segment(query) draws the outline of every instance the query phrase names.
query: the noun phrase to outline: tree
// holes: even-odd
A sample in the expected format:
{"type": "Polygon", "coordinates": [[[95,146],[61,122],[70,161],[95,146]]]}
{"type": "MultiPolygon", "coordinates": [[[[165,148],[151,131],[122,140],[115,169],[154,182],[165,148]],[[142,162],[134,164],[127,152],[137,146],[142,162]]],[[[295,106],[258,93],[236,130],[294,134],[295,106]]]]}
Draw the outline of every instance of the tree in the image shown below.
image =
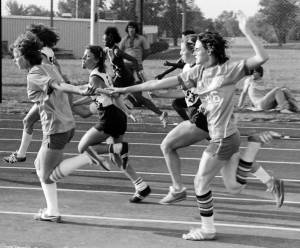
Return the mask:
{"type": "Polygon", "coordinates": [[[10,0],[6,2],[6,7],[8,11],[9,15],[27,15],[26,8],[23,4],[19,4],[16,0],[10,0]]]}
{"type": "Polygon", "coordinates": [[[241,32],[238,25],[238,21],[236,19],[235,15],[233,11],[224,11],[216,18],[215,23],[215,30],[224,36],[228,37],[232,37],[241,36],[241,32]]]}
{"type": "MultiPolygon", "coordinates": [[[[72,13],[72,16],[75,17],[76,15],[76,0],[60,0],[58,3],[58,16],[62,16],[63,13],[72,13]]],[[[78,2],[78,17],[81,18],[90,18],[90,0],[77,0],[78,2]]],[[[97,7],[101,7],[101,4],[100,6],[97,7]]],[[[101,3],[102,5],[102,0],[101,3]]]]}
{"type": "Polygon", "coordinates": [[[166,12],[164,13],[163,20],[165,25],[164,26],[164,30],[173,38],[173,42],[174,46],[177,46],[177,40],[180,36],[181,38],[181,12],[177,5],[177,1],[171,0],[167,0],[166,12]]]}
{"type": "Polygon", "coordinates": [[[204,30],[215,31],[214,24],[212,19],[206,19],[203,14],[201,10],[202,9],[200,9],[192,3],[193,4],[190,4],[187,2],[188,3],[186,9],[186,15],[188,16],[188,20],[186,29],[196,31],[194,32],[198,33],[206,31],[204,30]]]}
{"type": "Polygon", "coordinates": [[[259,4],[263,7],[258,11],[263,14],[264,21],[271,25],[274,29],[277,39],[279,47],[280,46],[285,43],[286,43],[286,39],[290,29],[293,28],[296,22],[296,16],[297,6],[287,0],[261,0],[259,4]]]}
{"type": "Polygon", "coordinates": [[[51,12],[43,8],[33,4],[31,4],[27,6],[18,3],[17,1],[13,0],[9,0],[6,4],[6,8],[7,8],[10,15],[15,15],[34,16],[49,16],[51,12]]]}
{"type": "Polygon", "coordinates": [[[266,41],[270,43],[273,43],[277,41],[276,35],[272,26],[264,21],[264,19],[262,13],[259,12],[249,19],[250,26],[252,31],[254,32],[256,36],[261,37],[266,41]]]}
{"type": "Polygon", "coordinates": [[[162,15],[164,8],[164,4],[162,4],[162,1],[146,1],[148,0],[144,1],[144,24],[149,25],[159,25],[161,22],[163,15],[162,15]]]}
{"type": "Polygon", "coordinates": [[[37,6],[33,4],[26,6],[26,10],[27,14],[25,15],[32,16],[50,16],[50,11],[47,10],[41,7],[37,6]]]}
{"type": "Polygon", "coordinates": [[[111,4],[110,9],[116,11],[117,13],[118,19],[123,20],[134,20],[136,15],[135,12],[135,0],[112,0],[111,4]]]}

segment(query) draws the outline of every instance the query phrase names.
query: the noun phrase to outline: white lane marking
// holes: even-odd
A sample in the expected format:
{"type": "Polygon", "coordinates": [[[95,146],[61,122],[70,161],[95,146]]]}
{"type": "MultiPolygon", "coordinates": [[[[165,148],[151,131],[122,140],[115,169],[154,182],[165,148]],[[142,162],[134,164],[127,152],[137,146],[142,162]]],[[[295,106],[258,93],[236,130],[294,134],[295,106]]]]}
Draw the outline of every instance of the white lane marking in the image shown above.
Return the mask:
{"type": "MultiPolygon", "coordinates": [[[[300,151],[300,149],[290,148],[284,148],[266,147],[261,147],[260,150],[265,150],[282,151],[300,151]]],[[[136,145],[141,146],[139,145],[150,146],[159,146],[162,144],[158,143],[146,143],[134,142],[130,142],[130,145],[136,145]]],[[[0,141],[14,141],[19,142],[22,140],[20,139],[4,138],[0,138],[0,141]]],[[[191,145],[187,147],[207,148],[207,145],[191,145]]],[[[32,139],[31,142],[40,142],[43,140],[37,139],[32,139]]],[[[75,140],[71,140],[70,144],[71,143],[79,143],[79,141],[75,140]]],[[[242,146],[240,148],[244,149],[247,147],[242,146]]]]}
{"type": "MultiPolygon", "coordinates": [[[[191,225],[195,225],[200,226],[198,225],[202,222],[191,221],[169,220],[154,219],[136,218],[126,218],[116,217],[104,216],[84,215],[70,215],[66,214],[61,216],[70,218],[100,220],[105,220],[121,222],[125,222],[148,223],[153,223],[170,224],[191,225]]],[[[264,229],[280,231],[293,232],[300,232],[300,228],[292,228],[280,226],[262,225],[237,224],[224,223],[220,223],[216,222],[215,225],[218,226],[239,228],[250,229],[264,229]]],[[[36,213],[26,212],[3,211],[0,210],[0,214],[13,215],[33,215],[36,213]]]]}
{"type": "MultiPolygon", "coordinates": [[[[300,132],[300,128],[282,127],[274,127],[256,126],[238,126],[238,128],[251,129],[257,128],[262,129],[268,129],[285,130],[299,130],[300,132]]],[[[134,126],[141,125],[158,126],[162,126],[162,124],[160,123],[150,123],[142,122],[139,122],[135,123],[128,123],[128,125],[136,125],[134,126]]],[[[96,119],[93,121],[82,121],[74,120],[79,124],[89,124],[93,125],[94,124],[98,121],[96,119]]],[[[18,122],[22,123],[22,120],[10,119],[0,119],[0,121],[16,122],[20,121],[18,122]]],[[[177,126],[174,124],[167,124],[170,126],[177,126]]]]}
{"type": "MultiPolygon", "coordinates": [[[[256,160],[257,163],[262,163],[278,165],[282,164],[293,165],[300,165],[300,162],[282,161],[272,161],[256,160]]],[[[162,156],[155,156],[137,155],[130,155],[130,158],[139,158],[156,159],[164,159],[164,157],[162,156]]],[[[184,160],[192,160],[199,161],[201,156],[198,157],[200,158],[188,157],[182,157],[179,159],[184,160]]],[[[64,155],[71,156],[75,156],[79,154],[77,153],[70,153],[64,152],[64,155]]],[[[13,151],[0,151],[0,153],[11,153],[15,151],[13,151]]],[[[37,154],[37,152],[27,152],[27,154],[37,154]]]]}
{"type": "MultiPolygon", "coordinates": [[[[63,192],[72,192],[87,193],[108,194],[131,195],[132,195],[132,192],[112,191],[89,190],[75,189],[63,189],[59,188],[58,191],[63,192]]],[[[273,203],[274,201],[275,200],[267,199],[258,199],[248,198],[228,197],[221,197],[215,196],[212,198],[220,200],[241,201],[252,202],[258,202],[273,203]]],[[[34,190],[39,191],[43,190],[41,188],[33,187],[24,187],[4,186],[0,186],[0,189],[5,190],[34,190]]],[[[300,202],[296,201],[284,201],[284,204],[293,204],[297,205],[300,204],[300,202]]],[[[151,193],[152,196],[157,196],[161,197],[165,196],[165,194],[151,193]]],[[[192,195],[188,195],[187,197],[193,199],[196,197],[192,195]]]]}
{"type": "MultiPolygon", "coordinates": [[[[108,174],[112,173],[119,174],[123,174],[123,172],[121,171],[112,171],[114,170],[108,171],[101,170],[85,169],[79,169],[75,171],[77,172],[81,172],[96,173],[101,173],[108,174]]],[[[143,175],[149,175],[166,176],[170,176],[170,173],[152,172],[136,171],[136,173],[143,175]]],[[[25,170],[35,170],[35,168],[29,167],[20,167],[4,166],[0,166],[0,169],[6,169],[25,170]]],[[[282,178],[280,179],[286,181],[284,182],[295,183],[300,183],[300,179],[294,179],[282,178]]],[[[184,174],[180,174],[184,177],[195,177],[195,174],[190,174],[182,173],[184,174]]],[[[254,177],[248,177],[247,180],[259,181],[259,179],[254,177]]],[[[216,178],[222,178],[222,176],[216,176],[216,178]]]]}
{"type": "MultiPolygon", "coordinates": [[[[126,134],[137,134],[154,135],[164,135],[164,136],[169,132],[152,132],[140,131],[136,132],[130,131],[126,131],[126,134]]],[[[0,130],[8,130],[23,131],[23,129],[19,128],[2,128],[1,126],[0,130]]],[[[292,137],[288,138],[283,139],[285,140],[299,140],[300,138],[300,137],[292,137]]],[[[84,130],[76,129],[76,132],[80,133],[84,133],[88,130],[84,130]]],[[[41,132],[43,130],[39,129],[35,129],[33,130],[41,132]]],[[[289,128],[287,128],[280,128],[285,130],[289,128]]],[[[241,135],[241,137],[247,137],[249,136],[245,136],[241,135]]],[[[271,127],[270,129],[272,129],[271,127]]],[[[275,127],[274,129],[276,129],[275,127]]],[[[293,130],[292,128],[291,130],[293,130]]],[[[297,128],[296,130],[298,130],[297,128]]]]}

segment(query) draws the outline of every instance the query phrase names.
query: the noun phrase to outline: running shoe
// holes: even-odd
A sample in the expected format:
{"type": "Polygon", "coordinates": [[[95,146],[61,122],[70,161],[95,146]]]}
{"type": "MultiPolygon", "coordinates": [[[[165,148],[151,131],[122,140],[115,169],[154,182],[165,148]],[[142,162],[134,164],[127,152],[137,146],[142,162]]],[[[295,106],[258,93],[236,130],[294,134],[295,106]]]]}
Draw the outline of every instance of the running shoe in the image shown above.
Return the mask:
{"type": "Polygon", "coordinates": [[[177,192],[175,190],[172,186],[169,187],[169,191],[168,193],[164,198],[159,201],[160,204],[166,205],[175,203],[181,201],[186,200],[187,196],[186,188],[183,188],[181,191],[177,192]]]}
{"type": "Polygon", "coordinates": [[[129,201],[132,203],[138,203],[140,202],[151,193],[151,189],[148,185],[145,189],[141,190],[142,191],[137,190],[129,201]]]}
{"type": "Polygon", "coordinates": [[[10,164],[14,163],[19,162],[24,162],[26,161],[26,157],[19,157],[17,156],[17,152],[18,151],[14,152],[10,155],[6,157],[3,158],[3,162],[4,161],[8,163],[12,163],[10,164]]]}
{"type": "Polygon", "coordinates": [[[272,177],[271,180],[271,185],[267,190],[267,191],[272,193],[275,199],[276,205],[279,208],[283,205],[284,201],[284,184],[283,180],[272,177]]]}
{"type": "Polygon", "coordinates": [[[40,209],[39,211],[34,217],[35,220],[44,221],[60,223],[62,222],[62,220],[61,216],[53,216],[49,215],[46,213],[47,209],[45,207],[44,209],[40,209]]]}
{"type": "Polygon", "coordinates": [[[86,151],[89,157],[92,161],[94,165],[99,166],[100,166],[106,170],[109,171],[111,170],[111,165],[107,159],[102,156],[98,155],[94,149],[90,146],[88,147],[87,147],[86,151]]]}
{"type": "Polygon", "coordinates": [[[214,240],[216,237],[216,233],[214,232],[210,233],[206,232],[201,228],[196,228],[198,229],[192,229],[189,233],[185,234],[183,234],[182,238],[186,240],[197,241],[214,240]]]}

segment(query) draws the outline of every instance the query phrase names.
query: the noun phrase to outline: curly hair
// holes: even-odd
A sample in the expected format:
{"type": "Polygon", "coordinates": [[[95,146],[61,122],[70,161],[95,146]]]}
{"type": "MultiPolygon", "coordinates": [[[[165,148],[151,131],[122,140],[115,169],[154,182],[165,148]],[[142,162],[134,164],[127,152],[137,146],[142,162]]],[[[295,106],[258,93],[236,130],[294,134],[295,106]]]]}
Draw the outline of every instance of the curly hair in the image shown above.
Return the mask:
{"type": "Polygon", "coordinates": [[[229,59],[227,55],[225,50],[228,48],[228,42],[219,34],[215,32],[211,32],[207,31],[203,33],[201,33],[198,35],[198,39],[202,44],[202,45],[206,50],[210,50],[211,54],[214,55],[218,62],[218,64],[222,64],[226,62],[229,59]]]}
{"type": "Polygon", "coordinates": [[[60,39],[58,34],[54,32],[51,28],[46,26],[43,24],[32,24],[26,29],[29,31],[30,31],[36,35],[41,41],[44,45],[45,46],[52,48],[56,45],[59,40],[60,39]]]}
{"type": "Polygon", "coordinates": [[[106,56],[104,51],[102,47],[101,46],[93,45],[89,45],[85,48],[88,50],[93,54],[95,58],[99,60],[98,64],[97,62],[97,67],[99,71],[105,73],[105,62],[106,56]]]}
{"type": "Polygon", "coordinates": [[[42,60],[42,55],[40,51],[43,45],[36,35],[33,33],[29,31],[28,31],[24,33],[20,35],[19,35],[11,47],[11,48],[16,49],[20,52],[20,53],[32,66],[41,64],[42,60]]]}
{"type": "Polygon", "coordinates": [[[104,33],[107,36],[111,37],[114,42],[115,43],[119,43],[121,41],[121,37],[119,33],[117,28],[115,27],[107,27],[104,33]]]}
{"type": "Polygon", "coordinates": [[[128,27],[133,27],[134,28],[136,33],[138,34],[139,32],[139,27],[137,23],[133,21],[132,21],[128,22],[128,23],[125,29],[126,33],[128,33],[128,27]]]}

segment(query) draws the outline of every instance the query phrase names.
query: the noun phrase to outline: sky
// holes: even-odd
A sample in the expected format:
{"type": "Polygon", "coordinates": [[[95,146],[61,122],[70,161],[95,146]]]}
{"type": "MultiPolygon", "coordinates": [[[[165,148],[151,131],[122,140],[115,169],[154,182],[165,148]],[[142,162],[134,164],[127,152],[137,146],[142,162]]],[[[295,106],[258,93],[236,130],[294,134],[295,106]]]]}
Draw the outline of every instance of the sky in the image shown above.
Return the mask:
{"type": "MultiPolygon", "coordinates": [[[[225,10],[230,11],[235,11],[239,9],[243,11],[247,16],[253,16],[257,12],[259,8],[258,4],[260,0],[195,0],[199,5],[202,12],[205,17],[215,19],[219,15],[225,10]]],[[[50,10],[50,0],[16,0],[16,1],[25,5],[34,4],[45,8],[50,10]]],[[[7,0],[1,0],[2,4],[1,5],[1,11],[2,15],[7,15],[7,11],[5,9],[5,4],[7,0]]],[[[57,5],[59,0],[53,0],[54,6],[54,11],[57,11],[57,5]]]]}

